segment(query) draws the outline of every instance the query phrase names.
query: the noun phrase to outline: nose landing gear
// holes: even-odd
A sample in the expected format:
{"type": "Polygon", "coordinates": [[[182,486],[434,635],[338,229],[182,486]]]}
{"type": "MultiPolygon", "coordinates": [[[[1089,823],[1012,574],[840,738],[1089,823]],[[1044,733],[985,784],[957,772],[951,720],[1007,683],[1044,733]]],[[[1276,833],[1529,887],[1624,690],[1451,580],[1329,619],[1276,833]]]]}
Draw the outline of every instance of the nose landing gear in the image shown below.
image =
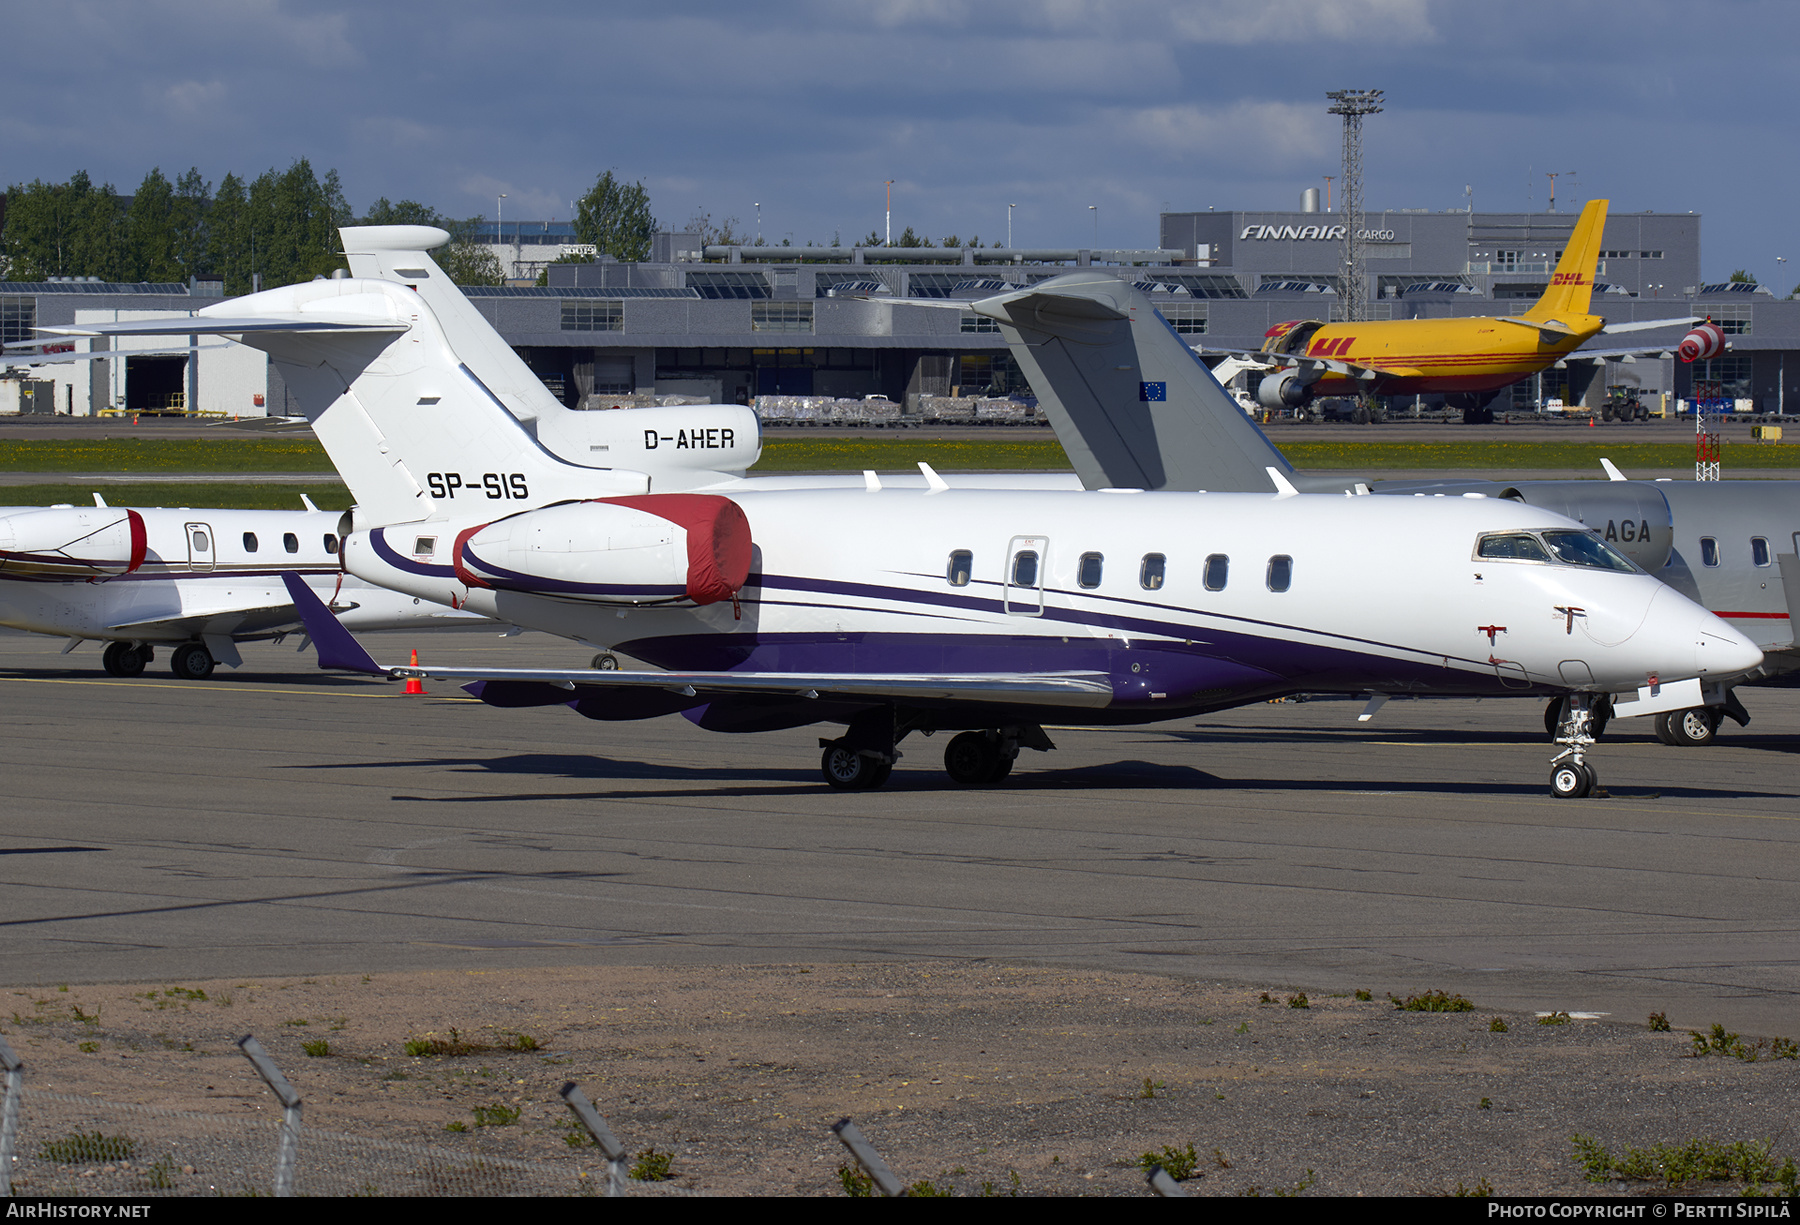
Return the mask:
{"type": "Polygon", "coordinates": [[[1584,759],[1594,743],[1593,726],[1593,697],[1584,693],[1574,693],[1569,695],[1555,742],[1565,747],[1553,758],[1550,783],[1552,795],[1558,798],[1582,798],[1591,794],[1598,785],[1597,771],[1584,759]]]}

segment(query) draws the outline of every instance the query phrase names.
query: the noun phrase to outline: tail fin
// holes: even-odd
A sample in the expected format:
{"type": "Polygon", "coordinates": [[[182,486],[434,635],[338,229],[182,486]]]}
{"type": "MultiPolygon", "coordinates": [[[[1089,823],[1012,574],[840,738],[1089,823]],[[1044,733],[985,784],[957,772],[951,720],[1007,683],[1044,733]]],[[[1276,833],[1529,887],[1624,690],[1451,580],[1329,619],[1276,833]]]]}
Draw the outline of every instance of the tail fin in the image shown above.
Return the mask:
{"type": "Polygon", "coordinates": [[[1187,491],[1272,492],[1269,468],[1305,484],[1140,290],[1108,273],[1075,273],[1040,282],[1031,289],[974,302],[971,309],[998,320],[1015,358],[1037,394],[1084,486],[1187,491]]]}
{"type": "Polygon", "coordinates": [[[1572,232],[1549,285],[1543,295],[1523,317],[1530,320],[1557,319],[1567,322],[1569,317],[1590,315],[1591,296],[1609,201],[1597,198],[1586,205],[1572,232]]]}
{"type": "Polygon", "coordinates": [[[401,282],[409,286],[431,309],[450,346],[503,406],[531,429],[538,420],[568,412],[428,254],[449,241],[451,235],[436,227],[410,225],[345,227],[339,230],[353,277],[401,282]]]}
{"type": "Polygon", "coordinates": [[[238,299],[177,321],[190,332],[224,332],[268,353],[371,525],[406,523],[483,509],[519,510],[557,500],[648,492],[649,476],[641,471],[574,465],[545,450],[501,398],[465,361],[430,304],[406,285],[384,280],[345,279],[293,285],[238,299]]]}

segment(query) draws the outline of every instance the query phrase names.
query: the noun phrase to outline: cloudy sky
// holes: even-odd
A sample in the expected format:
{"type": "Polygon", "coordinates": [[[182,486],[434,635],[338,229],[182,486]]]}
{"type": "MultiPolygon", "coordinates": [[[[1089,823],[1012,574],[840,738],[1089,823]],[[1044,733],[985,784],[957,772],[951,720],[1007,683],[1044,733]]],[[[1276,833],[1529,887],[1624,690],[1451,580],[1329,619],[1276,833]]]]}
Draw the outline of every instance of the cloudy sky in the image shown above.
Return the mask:
{"type": "Polygon", "coordinates": [[[320,173],[335,167],[359,211],[377,196],[420,199],[456,216],[493,215],[501,191],[507,219],[568,218],[572,201],[606,168],[647,186],[659,219],[679,225],[700,209],[755,233],[758,201],[767,241],[851,242],[882,226],[884,180],[893,179],[893,229],[1003,241],[1011,202],[1015,245],[1154,246],[1159,210],[1295,208],[1300,191],[1339,171],[1340,128],[1323,95],[1334,88],[1385,89],[1388,109],[1365,122],[1365,184],[1370,207],[1461,208],[1470,186],[1477,209],[1545,209],[1553,171],[1559,212],[1605,195],[1617,210],[1700,211],[1708,280],[1743,266],[1765,282],[1800,280],[1800,247],[1787,224],[1800,193],[1793,135],[1800,6],[1768,0],[1458,3],[1447,0],[774,0],[664,0],[660,5],[514,0],[510,3],[257,0],[0,0],[11,55],[0,83],[0,180],[62,180],[78,169],[129,192],[150,168],[253,175],[306,156],[320,173]]]}

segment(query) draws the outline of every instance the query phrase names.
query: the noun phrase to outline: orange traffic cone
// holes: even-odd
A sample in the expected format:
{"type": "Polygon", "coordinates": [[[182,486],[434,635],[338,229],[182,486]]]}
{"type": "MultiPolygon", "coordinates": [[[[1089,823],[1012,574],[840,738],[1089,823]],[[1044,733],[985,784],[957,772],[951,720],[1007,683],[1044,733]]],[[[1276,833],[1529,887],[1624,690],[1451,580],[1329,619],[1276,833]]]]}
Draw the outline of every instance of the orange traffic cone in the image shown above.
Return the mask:
{"type": "Polygon", "coordinates": [[[1590,416],[1589,427],[1594,429],[1596,425],[1594,417],[1590,416]]]}
{"type": "MultiPolygon", "coordinates": [[[[421,679],[415,676],[408,679],[403,692],[409,695],[424,695],[428,692],[423,688],[421,679]]],[[[411,652],[411,667],[418,668],[418,655],[415,647],[411,652]]]]}

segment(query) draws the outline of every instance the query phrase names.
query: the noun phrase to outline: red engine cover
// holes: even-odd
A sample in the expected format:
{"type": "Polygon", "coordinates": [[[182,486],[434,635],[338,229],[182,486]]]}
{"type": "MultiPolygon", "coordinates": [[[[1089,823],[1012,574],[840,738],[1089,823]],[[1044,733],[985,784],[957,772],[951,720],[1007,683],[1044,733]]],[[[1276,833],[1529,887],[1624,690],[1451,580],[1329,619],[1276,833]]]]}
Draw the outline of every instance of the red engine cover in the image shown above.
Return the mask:
{"type": "Polygon", "coordinates": [[[740,506],[723,496],[702,494],[647,494],[593,500],[660,516],[686,529],[688,557],[687,596],[699,605],[730,599],[746,582],[752,558],[751,528],[740,506]]]}

